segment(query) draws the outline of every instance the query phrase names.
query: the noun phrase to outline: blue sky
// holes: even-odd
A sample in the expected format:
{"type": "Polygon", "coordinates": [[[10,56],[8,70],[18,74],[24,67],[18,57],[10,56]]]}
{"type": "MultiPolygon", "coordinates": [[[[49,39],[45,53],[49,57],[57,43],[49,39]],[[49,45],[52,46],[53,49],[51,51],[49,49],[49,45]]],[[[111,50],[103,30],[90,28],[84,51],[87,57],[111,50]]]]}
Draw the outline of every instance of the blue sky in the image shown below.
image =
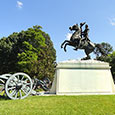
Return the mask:
{"type": "Polygon", "coordinates": [[[65,53],[60,47],[61,43],[65,40],[68,33],[70,32],[68,28],[74,24],[86,21],[89,26],[90,31],[89,36],[92,42],[99,43],[103,42],[107,42],[111,44],[115,51],[115,0],[1,0],[0,3],[0,37],[1,39],[4,35],[6,37],[14,32],[19,32],[35,25],[39,25],[43,27],[43,31],[44,31],[50,35],[52,41],[53,41],[57,54],[57,62],[70,59],[78,59],[85,56],[85,53],[82,51],[74,51],[72,47],[67,46],[67,52],[65,53]]]}

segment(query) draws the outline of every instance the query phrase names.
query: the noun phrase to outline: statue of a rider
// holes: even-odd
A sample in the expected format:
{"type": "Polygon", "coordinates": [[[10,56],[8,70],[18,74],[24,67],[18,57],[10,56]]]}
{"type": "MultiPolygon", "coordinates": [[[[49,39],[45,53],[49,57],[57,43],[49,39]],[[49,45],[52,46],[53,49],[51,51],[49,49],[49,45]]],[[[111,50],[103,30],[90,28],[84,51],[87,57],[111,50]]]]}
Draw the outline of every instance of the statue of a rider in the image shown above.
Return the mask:
{"type": "Polygon", "coordinates": [[[88,34],[89,33],[89,28],[88,28],[88,25],[86,24],[86,22],[80,23],[80,28],[79,28],[79,31],[80,31],[80,39],[77,39],[78,40],[76,47],[74,50],[77,50],[78,48],[83,47],[81,46],[81,41],[83,40],[84,41],[91,45],[90,43],[90,40],[88,34]],[[82,27],[83,27],[83,25],[85,25],[85,30],[84,31],[82,31],[82,27]],[[86,25],[85,24],[86,24],[86,25]]]}
{"type": "Polygon", "coordinates": [[[61,44],[61,48],[64,48],[65,53],[67,51],[66,48],[67,45],[71,46],[75,48],[74,50],[81,49],[79,50],[84,50],[87,57],[81,59],[86,60],[91,58],[89,54],[93,52],[95,49],[96,48],[100,51],[102,55],[106,55],[105,54],[103,50],[103,48],[101,44],[97,44],[90,41],[88,34],[89,33],[89,29],[88,25],[84,22],[82,23],[79,24],[81,25],[75,24],[72,26],[68,28],[72,31],[73,31],[73,33],[70,39],[71,40],[66,40],[61,44]],[[82,27],[85,25],[84,30],[82,27]]]}

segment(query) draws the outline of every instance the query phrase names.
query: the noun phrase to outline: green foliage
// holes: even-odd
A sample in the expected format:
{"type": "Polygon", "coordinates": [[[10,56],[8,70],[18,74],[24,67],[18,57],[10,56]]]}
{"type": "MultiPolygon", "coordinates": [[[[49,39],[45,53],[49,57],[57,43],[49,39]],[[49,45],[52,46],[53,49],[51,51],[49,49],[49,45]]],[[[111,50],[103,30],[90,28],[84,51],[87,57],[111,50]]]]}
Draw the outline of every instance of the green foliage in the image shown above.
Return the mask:
{"type": "Polygon", "coordinates": [[[109,63],[110,63],[113,76],[113,77],[115,81],[115,51],[113,51],[113,53],[108,55],[109,59],[109,63]]]}
{"type": "MultiPolygon", "coordinates": [[[[112,52],[113,50],[112,46],[108,43],[102,42],[101,45],[102,45],[102,49],[105,55],[106,56],[112,52]]],[[[96,59],[99,60],[101,59],[99,58],[103,58],[103,56],[99,49],[97,47],[94,52],[95,56],[96,54],[96,59]]]]}
{"type": "Polygon", "coordinates": [[[115,50],[114,52],[112,46],[108,43],[103,43],[105,42],[102,43],[104,54],[105,52],[105,56],[101,55],[101,52],[98,50],[97,49],[95,53],[96,55],[96,59],[102,61],[108,62],[110,64],[111,68],[111,69],[113,76],[114,82],[115,80],[115,50]]]}
{"type": "Polygon", "coordinates": [[[40,79],[41,79],[46,76],[51,78],[52,80],[53,78],[55,68],[54,70],[55,63],[54,65],[54,63],[56,59],[56,52],[53,46],[53,44],[48,34],[47,34],[40,29],[43,27],[39,26],[33,26],[33,28],[28,28],[28,30],[19,32],[20,33],[14,33],[9,36],[5,38],[0,39],[0,74],[8,73],[12,73],[22,71],[20,72],[25,72],[31,76],[32,77],[36,77],[40,79]]]}

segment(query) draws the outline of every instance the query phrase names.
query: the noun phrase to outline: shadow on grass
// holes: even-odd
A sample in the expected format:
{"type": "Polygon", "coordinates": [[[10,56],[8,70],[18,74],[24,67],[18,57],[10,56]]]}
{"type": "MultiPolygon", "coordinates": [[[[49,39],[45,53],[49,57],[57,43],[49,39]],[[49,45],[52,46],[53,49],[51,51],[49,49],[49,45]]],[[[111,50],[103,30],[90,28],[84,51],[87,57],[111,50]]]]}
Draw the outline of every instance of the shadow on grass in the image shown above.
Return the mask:
{"type": "Polygon", "coordinates": [[[6,96],[1,96],[0,94],[0,100],[11,100],[6,96]]]}

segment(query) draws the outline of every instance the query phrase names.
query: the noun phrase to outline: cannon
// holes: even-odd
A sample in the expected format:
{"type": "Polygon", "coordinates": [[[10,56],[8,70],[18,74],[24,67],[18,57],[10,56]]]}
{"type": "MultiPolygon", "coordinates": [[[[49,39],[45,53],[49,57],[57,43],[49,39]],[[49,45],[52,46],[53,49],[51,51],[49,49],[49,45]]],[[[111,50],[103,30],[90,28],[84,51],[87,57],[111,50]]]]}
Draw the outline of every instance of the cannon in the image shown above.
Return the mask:
{"type": "Polygon", "coordinates": [[[48,80],[44,80],[44,81],[36,79],[32,80],[27,74],[23,73],[19,73],[21,72],[17,73],[16,73],[12,75],[13,74],[6,74],[0,75],[0,94],[5,95],[9,98],[14,100],[17,99],[23,99],[25,98],[33,92],[33,90],[34,90],[40,86],[44,91],[45,89],[45,91],[49,89],[47,85],[48,83],[45,82],[48,80]]]}

